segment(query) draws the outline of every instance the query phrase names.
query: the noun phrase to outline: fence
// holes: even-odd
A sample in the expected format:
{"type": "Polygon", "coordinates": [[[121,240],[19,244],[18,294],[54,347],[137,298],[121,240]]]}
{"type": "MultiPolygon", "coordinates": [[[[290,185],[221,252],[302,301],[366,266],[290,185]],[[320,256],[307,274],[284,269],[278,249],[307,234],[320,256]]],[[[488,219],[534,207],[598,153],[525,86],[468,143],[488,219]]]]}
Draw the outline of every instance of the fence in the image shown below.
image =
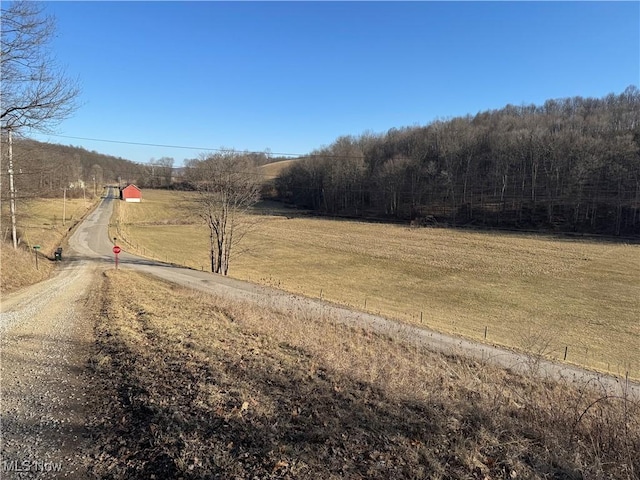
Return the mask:
{"type": "MultiPolygon", "coordinates": [[[[428,308],[414,311],[393,309],[384,306],[375,298],[363,296],[360,302],[347,301],[340,292],[331,292],[331,288],[321,287],[314,292],[292,288],[284,282],[270,276],[246,280],[332,303],[390,319],[397,320],[447,334],[453,334],[470,340],[525,353],[535,358],[570,364],[591,369],[625,378],[640,380],[640,360],[637,354],[632,353],[623,358],[612,358],[591,345],[572,342],[557,338],[541,325],[535,328],[525,325],[479,325],[455,319],[448,322],[433,318],[428,308]],[[517,335],[513,333],[514,328],[521,329],[517,335]]],[[[128,239],[127,233],[118,219],[115,224],[118,237],[131,252],[148,258],[192,269],[206,271],[208,266],[188,262],[184,259],[159,254],[142,245],[128,239]]]]}

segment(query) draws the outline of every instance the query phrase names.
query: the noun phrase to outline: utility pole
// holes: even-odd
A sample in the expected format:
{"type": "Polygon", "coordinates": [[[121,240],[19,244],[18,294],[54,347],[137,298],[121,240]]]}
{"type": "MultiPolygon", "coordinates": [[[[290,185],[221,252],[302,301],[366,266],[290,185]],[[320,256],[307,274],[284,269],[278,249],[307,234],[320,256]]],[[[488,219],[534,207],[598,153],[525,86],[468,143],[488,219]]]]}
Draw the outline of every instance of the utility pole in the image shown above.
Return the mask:
{"type": "Polygon", "coordinates": [[[10,188],[10,208],[12,231],[12,241],[14,249],[17,249],[17,242],[16,219],[16,194],[14,184],[14,179],[12,143],[12,131],[10,127],[8,130],[8,155],[9,163],[8,168],[10,188]]]}
{"type": "Polygon", "coordinates": [[[66,224],[66,187],[63,187],[63,216],[62,223],[64,227],[66,224]]]}
{"type": "Polygon", "coordinates": [[[94,174],[93,178],[94,190],[94,198],[97,194],[96,183],[96,179],[94,174]]]}

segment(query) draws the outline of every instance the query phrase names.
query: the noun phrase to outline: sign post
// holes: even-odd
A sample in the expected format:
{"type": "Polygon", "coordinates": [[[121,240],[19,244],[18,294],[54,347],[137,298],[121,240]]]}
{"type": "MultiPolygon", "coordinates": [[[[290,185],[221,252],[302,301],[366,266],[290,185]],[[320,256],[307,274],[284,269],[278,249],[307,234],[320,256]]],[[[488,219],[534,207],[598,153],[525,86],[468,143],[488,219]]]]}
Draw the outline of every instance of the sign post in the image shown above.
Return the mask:
{"type": "Polygon", "coordinates": [[[42,247],[39,245],[34,245],[33,247],[35,255],[35,261],[36,269],[39,270],[38,263],[38,250],[42,247]]]}
{"type": "Polygon", "coordinates": [[[113,250],[112,248],[114,255],[115,253],[115,265],[116,271],[118,268],[118,256],[121,251],[121,249],[118,245],[114,245],[113,250]]]}

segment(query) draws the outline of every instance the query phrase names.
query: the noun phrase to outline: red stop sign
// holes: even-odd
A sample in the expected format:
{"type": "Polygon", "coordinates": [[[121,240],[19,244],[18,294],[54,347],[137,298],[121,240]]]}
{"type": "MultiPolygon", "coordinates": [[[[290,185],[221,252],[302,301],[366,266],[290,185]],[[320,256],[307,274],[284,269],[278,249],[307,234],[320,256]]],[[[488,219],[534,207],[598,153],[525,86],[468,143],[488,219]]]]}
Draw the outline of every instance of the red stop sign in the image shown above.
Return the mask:
{"type": "Polygon", "coordinates": [[[121,252],[121,248],[118,246],[116,244],[113,248],[113,253],[117,255],[118,254],[121,252]]]}

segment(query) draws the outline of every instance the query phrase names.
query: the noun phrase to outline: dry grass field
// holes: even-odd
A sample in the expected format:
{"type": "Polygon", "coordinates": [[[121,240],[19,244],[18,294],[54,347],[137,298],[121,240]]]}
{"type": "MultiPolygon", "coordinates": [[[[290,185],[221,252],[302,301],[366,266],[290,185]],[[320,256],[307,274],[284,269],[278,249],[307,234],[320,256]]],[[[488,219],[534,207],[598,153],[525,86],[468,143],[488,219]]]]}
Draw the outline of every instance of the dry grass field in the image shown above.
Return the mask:
{"type": "Polygon", "coordinates": [[[9,242],[3,242],[0,246],[0,293],[7,293],[38,282],[44,280],[50,276],[55,263],[41,256],[39,257],[37,267],[35,261],[35,253],[22,248],[15,251],[9,242]]]}
{"type": "Polygon", "coordinates": [[[294,162],[299,161],[296,159],[292,159],[290,160],[284,160],[271,163],[263,165],[258,168],[260,173],[264,175],[265,180],[272,180],[279,176],[281,172],[289,166],[294,162]]]}
{"type": "MultiPolygon", "coordinates": [[[[65,221],[63,226],[63,198],[35,198],[20,202],[18,206],[17,225],[18,235],[27,246],[40,245],[42,254],[51,256],[66,234],[96,202],[88,197],[86,201],[81,198],[67,199],[65,221]]],[[[3,202],[2,209],[3,241],[10,241],[11,237],[8,202],[3,202]]]]}
{"type": "MultiPolygon", "coordinates": [[[[559,239],[541,235],[472,232],[448,229],[412,229],[401,226],[269,214],[260,210],[255,217],[258,223],[240,247],[244,251],[231,261],[231,276],[326,300],[439,330],[562,360],[566,350],[568,362],[624,376],[627,371],[632,378],[640,378],[638,347],[640,340],[640,246],[606,242],[559,239]]],[[[129,248],[147,256],[199,269],[208,266],[207,233],[189,205],[190,194],[160,191],[145,191],[142,204],[117,204],[115,217],[119,222],[120,236],[130,243],[129,248]]]]}
{"type": "Polygon", "coordinates": [[[606,396],[596,385],[586,386],[528,378],[483,363],[431,353],[401,341],[343,325],[330,318],[291,311],[285,312],[218,298],[126,270],[105,272],[95,298],[97,348],[92,358],[91,411],[97,412],[91,421],[92,449],[90,470],[98,479],[177,478],[189,479],[232,478],[339,479],[343,478],[526,479],[638,478],[640,471],[640,403],[625,396],[624,390],[606,396]]]}
{"type": "Polygon", "coordinates": [[[54,263],[51,261],[55,250],[61,243],[69,231],[98,200],[87,198],[86,202],[82,199],[67,199],[65,221],[63,226],[63,199],[37,198],[22,201],[18,204],[17,225],[18,237],[20,241],[20,249],[16,252],[11,245],[11,236],[9,210],[9,202],[2,202],[2,232],[0,274],[0,291],[7,292],[38,282],[48,277],[52,272],[54,263]],[[35,262],[35,255],[32,249],[33,245],[40,245],[37,269],[35,262]]]}

